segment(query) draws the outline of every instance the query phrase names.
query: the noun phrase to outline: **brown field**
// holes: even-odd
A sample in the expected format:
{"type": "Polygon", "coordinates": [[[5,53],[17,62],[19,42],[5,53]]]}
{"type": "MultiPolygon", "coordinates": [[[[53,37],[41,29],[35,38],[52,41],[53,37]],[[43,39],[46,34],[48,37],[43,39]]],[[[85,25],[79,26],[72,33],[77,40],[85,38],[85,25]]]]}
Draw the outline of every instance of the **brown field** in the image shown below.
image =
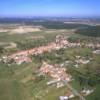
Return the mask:
{"type": "Polygon", "coordinates": [[[27,26],[23,25],[25,26],[22,25],[18,26],[17,24],[16,27],[14,26],[2,27],[4,26],[0,27],[0,32],[6,32],[11,35],[12,34],[22,34],[26,33],[35,32],[41,31],[40,28],[35,26],[36,27],[32,26],[27,26]]]}

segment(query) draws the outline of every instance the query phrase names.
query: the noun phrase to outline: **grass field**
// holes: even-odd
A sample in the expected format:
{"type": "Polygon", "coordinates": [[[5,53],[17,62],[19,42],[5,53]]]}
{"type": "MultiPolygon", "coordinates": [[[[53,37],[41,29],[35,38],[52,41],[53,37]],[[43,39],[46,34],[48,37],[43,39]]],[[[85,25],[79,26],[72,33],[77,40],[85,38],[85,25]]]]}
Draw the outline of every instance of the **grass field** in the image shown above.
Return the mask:
{"type": "Polygon", "coordinates": [[[9,79],[0,79],[0,99],[3,100],[27,100],[31,97],[30,96],[29,92],[28,92],[26,87],[22,84],[15,80],[9,79]]]}
{"type": "Polygon", "coordinates": [[[30,76],[31,77],[30,80],[33,76],[32,75],[33,70],[35,70],[35,69],[38,64],[36,66],[34,63],[30,64],[23,64],[20,66],[16,65],[12,65],[10,66],[0,63],[0,100],[35,100],[33,99],[32,98],[32,97],[30,93],[29,86],[25,86],[27,85],[25,83],[28,81],[24,82],[21,82],[26,78],[30,76]]]}

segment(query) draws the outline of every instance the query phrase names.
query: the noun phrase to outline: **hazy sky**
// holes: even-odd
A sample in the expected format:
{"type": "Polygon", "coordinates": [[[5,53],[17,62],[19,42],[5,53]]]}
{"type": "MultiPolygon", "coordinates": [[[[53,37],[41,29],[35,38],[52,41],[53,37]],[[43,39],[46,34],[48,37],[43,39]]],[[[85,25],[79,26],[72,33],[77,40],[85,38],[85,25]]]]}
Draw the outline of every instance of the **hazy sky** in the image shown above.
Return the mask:
{"type": "Polygon", "coordinates": [[[7,16],[11,17],[16,16],[68,16],[66,17],[73,16],[71,17],[80,16],[100,16],[100,0],[0,0],[0,14],[1,18],[3,16],[7,16]]]}

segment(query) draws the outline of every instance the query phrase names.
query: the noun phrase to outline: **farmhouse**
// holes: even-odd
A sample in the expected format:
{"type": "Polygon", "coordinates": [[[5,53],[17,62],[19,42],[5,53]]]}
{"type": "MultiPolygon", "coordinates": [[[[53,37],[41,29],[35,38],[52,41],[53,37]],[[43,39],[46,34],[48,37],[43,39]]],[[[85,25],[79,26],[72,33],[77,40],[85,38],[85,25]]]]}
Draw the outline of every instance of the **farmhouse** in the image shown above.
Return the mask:
{"type": "Polygon", "coordinates": [[[75,97],[75,95],[71,92],[73,91],[68,90],[67,91],[64,96],[60,96],[59,99],[60,100],[68,100],[75,97]]]}
{"type": "Polygon", "coordinates": [[[92,54],[100,54],[100,50],[96,50],[92,52],[94,53],[92,54]]]}
{"type": "Polygon", "coordinates": [[[24,57],[26,56],[22,57],[19,58],[17,56],[14,60],[16,64],[20,64],[25,62],[28,63],[28,62],[32,62],[32,60],[28,57],[24,57]]]}

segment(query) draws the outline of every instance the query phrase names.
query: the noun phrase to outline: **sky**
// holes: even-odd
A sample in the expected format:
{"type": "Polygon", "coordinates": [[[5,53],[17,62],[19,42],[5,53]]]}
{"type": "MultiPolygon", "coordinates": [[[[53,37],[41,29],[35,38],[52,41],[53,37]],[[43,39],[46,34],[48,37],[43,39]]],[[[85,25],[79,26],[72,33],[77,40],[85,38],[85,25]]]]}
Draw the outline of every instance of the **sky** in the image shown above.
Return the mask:
{"type": "Polygon", "coordinates": [[[24,17],[41,16],[60,17],[78,17],[76,16],[80,17],[82,16],[83,17],[100,16],[100,0],[0,0],[0,17],[24,17]]]}

